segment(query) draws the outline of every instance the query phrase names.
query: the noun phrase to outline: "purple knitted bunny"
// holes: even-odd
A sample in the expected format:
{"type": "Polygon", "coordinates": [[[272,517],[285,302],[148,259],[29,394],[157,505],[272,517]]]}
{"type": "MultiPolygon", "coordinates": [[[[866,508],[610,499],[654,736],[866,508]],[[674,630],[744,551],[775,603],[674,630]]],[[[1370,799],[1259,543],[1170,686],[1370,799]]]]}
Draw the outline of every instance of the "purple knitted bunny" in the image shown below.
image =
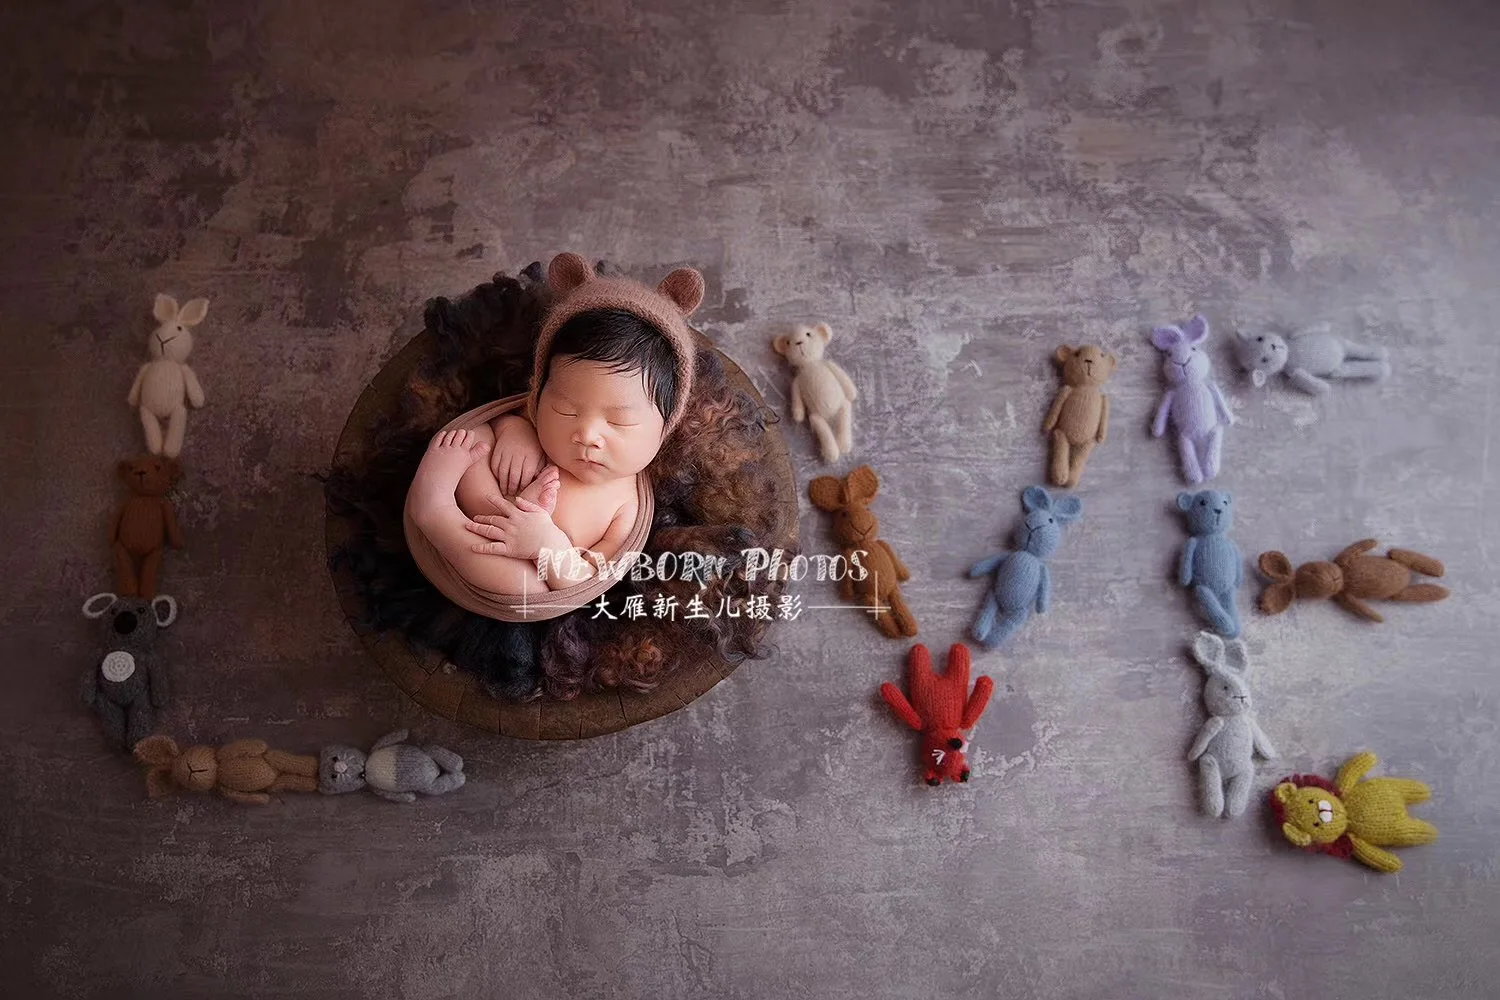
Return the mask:
{"type": "Polygon", "coordinates": [[[1159,327],[1150,335],[1153,345],[1168,355],[1163,367],[1169,386],[1161,401],[1152,426],[1152,436],[1163,437],[1169,417],[1176,432],[1184,479],[1196,484],[1215,477],[1219,471],[1223,429],[1236,422],[1219,387],[1210,377],[1211,363],[1207,353],[1199,347],[1210,333],[1207,320],[1200,315],[1194,317],[1184,329],[1174,326],[1159,327]]]}

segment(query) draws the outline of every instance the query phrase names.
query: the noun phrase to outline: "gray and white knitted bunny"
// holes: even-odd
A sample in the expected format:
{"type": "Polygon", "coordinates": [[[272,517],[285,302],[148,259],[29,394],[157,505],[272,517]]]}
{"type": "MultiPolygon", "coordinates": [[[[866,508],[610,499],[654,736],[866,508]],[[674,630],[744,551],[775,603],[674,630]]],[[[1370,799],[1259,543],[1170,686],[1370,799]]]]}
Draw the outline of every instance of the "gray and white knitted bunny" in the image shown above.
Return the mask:
{"type": "Polygon", "coordinates": [[[418,747],[406,744],[408,730],[397,730],[379,739],[368,754],[350,746],[330,745],[321,751],[318,774],[318,790],[325,794],[341,794],[369,787],[375,794],[390,801],[408,803],[415,800],[415,793],[438,795],[457,789],[465,783],[464,762],[458,754],[439,746],[418,747]]]}
{"type": "Polygon", "coordinates": [[[1204,723],[1187,754],[1188,762],[1197,761],[1202,810],[1207,816],[1240,816],[1246,808],[1254,775],[1254,756],[1258,754],[1267,761],[1275,758],[1276,751],[1256,721],[1247,681],[1249,670],[1248,654],[1242,639],[1224,640],[1213,632],[1203,631],[1195,638],[1192,649],[1195,658],[1207,673],[1203,699],[1210,716],[1204,723]]]}

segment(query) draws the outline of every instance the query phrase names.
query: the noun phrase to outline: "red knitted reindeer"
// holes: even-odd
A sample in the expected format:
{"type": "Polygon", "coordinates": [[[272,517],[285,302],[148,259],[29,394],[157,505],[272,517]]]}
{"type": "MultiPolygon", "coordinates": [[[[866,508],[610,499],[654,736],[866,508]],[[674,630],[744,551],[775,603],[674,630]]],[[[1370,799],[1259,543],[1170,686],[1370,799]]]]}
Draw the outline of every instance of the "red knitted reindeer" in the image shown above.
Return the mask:
{"type": "Polygon", "coordinates": [[[963,644],[955,643],[950,648],[945,673],[940,676],[933,673],[929,650],[922,644],[913,645],[908,657],[908,686],[910,700],[892,683],[881,684],[880,693],[902,721],[923,734],[921,758],[925,782],[936,787],[944,780],[966,782],[971,774],[964,755],[968,745],[963,733],[975,726],[992,696],[994,685],[990,677],[981,675],[969,692],[970,652],[963,644]]]}

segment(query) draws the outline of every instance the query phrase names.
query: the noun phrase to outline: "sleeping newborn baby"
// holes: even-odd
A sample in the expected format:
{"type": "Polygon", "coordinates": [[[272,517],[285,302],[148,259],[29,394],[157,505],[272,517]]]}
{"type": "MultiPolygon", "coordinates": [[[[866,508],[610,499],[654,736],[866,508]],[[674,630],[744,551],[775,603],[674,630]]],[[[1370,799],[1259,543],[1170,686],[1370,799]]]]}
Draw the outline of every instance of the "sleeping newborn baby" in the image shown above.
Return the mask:
{"type": "Polygon", "coordinates": [[[478,590],[504,595],[573,586],[596,574],[591,554],[612,560],[631,531],[640,512],[637,480],[683,417],[691,390],[695,348],[685,320],[702,301],[704,281],[695,269],[676,269],[654,290],[622,278],[597,278],[589,264],[576,254],[561,254],[549,266],[548,281],[561,298],[548,315],[538,339],[532,385],[524,414],[504,414],[471,430],[446,430],[435,436],[419,466],[407,496],[407,512],[417,527],[460,577],[478,590]],[[551,553],[571,551],[583,557],[548,563],[543,584],[539,564],[551,553]]]}

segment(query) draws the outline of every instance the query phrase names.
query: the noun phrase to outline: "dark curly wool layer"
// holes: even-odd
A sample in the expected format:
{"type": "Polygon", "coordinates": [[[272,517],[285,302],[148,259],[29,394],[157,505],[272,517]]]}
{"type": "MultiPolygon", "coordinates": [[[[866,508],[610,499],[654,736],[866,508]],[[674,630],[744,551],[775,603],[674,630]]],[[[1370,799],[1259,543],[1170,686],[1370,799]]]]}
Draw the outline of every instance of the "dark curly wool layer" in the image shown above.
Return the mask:
{"type": "Polygon", "coordinates": [[[428,304],[425,319],[435,345],[402,394],[398,413],[384,416],[373,432],[365,463],[335,466],[324,484],[329,509],[357,526],[353,537],[333,558],[351,572],[364,614],[360,628],[401,631],[414,645],[439,651],[460,668],[475,673],[491,694],[518,701],[542,694],[565,700],[602,687],[649,691],[680,667],[717,658],[731,663],[762,656],[767,619],[716,614],[721,605],[764,594],[774,608],[783,586],[770,580],[743,580],[743,549],[774,546],[791,534],[763,445],[768,413],[749,395],[732,387],[715,352],[699,351],[690,410],[651,466],[657,509],[646,549],[654,562],[664,551],[725,557],[727,571],[708,580],[622,580],[605,595],[609,612],[619,616],[629,594],[642,595],[646,617],[601,617],[592,606],[546,622],[516,624],[500,622],[457,608],[423,577],[404,544],[402,513],[407,488],[431,436],[453,416],[498,398],[528,390],[536,338],[550,301],[539,263],[531,265],[516,279],[500,273],[455,303],[439,297],[428,304]],[[658,598],[676,598],[675,621],[652,615],[658,598]],[[704,604],[708,618],[684,619],[694,595],[704,604]]]}

